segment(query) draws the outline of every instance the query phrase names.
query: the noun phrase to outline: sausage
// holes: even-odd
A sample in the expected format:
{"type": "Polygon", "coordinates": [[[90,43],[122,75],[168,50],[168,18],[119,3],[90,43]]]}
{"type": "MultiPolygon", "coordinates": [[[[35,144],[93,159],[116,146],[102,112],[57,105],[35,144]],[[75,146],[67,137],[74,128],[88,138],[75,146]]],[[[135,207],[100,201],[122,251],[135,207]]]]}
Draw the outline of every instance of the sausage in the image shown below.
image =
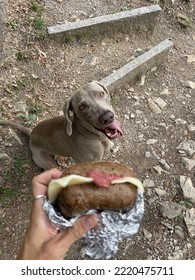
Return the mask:
{"type": "Polygon", "coordinates": [[[135,200],[137,192],[137,187],[133,185],[129,184],[116,184],[112,185],[108,188],[101,188],[96,186],[92,183],[88,183],[85,185],[77,185],[69,186],[62,190],[60,194],[57,199],[56,204],[58,209],[64,217],[69,218],[77,215],[83,212],[91,209],[100,210],[108,210],[119,211],[124,209],[132,205],[135,200]]]}

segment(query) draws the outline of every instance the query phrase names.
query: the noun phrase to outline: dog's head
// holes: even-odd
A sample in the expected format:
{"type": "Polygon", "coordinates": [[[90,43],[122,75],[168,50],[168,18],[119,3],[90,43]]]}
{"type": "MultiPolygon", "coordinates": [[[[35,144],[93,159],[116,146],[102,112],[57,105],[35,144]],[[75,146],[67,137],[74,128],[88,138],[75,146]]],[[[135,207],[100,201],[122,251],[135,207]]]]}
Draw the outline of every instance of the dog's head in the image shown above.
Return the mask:
{"type": "Polygon", "coordinates": [[[66,102],[63,109],[65,116],[67,120],[67,134],[70,136],[72,133],[72,124],[74,117],[77,117],[78,119],[88,123],[94,128],[99,131],[105,134],[108,138],[113,139],[122,134],[122,131],[119,124],[115,119],[115,116],[113,108],[111,104],[111,100],[110,95],[106,87],[105,87],[97,81],[93,81],[78,89],[66,102]]]}

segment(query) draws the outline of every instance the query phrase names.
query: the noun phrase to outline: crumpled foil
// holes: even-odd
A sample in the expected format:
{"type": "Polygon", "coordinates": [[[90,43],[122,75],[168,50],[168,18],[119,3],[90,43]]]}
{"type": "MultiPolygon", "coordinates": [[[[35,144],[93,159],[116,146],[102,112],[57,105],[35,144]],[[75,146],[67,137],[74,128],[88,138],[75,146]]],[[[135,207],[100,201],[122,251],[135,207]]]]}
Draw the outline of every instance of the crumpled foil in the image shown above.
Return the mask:
{"type": "MultiPolygon", "coordinates": [[[[143,216],[144,212],[144,206],[143,191],[138,189],[137,196],[133,206],[128,208],[125,212],[105,211],[98,213],[99,221],[97,226],[86,233],[83,238],[83,245],[82,254],[93,259],[110,259],[117,251],[119,242],[128,237],[131,237],[138,232],[141,220],[143,216]]],[[[44,199],[43,204],[43,208],[46,212],[50,221],[55,228],[59,230],[72,226],[79,217],[78,216],[67,221],[62,215],[58,213],[50,202],[44,199]]],[[[91,210],[84,214],[89,215],[96,212],[95,210],[91,210]]]]}

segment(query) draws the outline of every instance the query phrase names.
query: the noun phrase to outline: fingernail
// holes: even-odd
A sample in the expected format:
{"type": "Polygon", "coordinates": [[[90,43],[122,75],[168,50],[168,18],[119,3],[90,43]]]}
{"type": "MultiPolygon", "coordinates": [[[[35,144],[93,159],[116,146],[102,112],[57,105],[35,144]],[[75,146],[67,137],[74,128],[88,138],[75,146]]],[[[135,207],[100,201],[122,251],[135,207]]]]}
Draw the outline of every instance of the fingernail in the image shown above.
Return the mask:
{"type": "Polygon", "coordinates": [[[84,223],[86,228],[90,228],[89,229],[94,227],[97,223],[98,221],[98,217],[94,214],[95,215],[86,216],[84,219],[84,223]]]}

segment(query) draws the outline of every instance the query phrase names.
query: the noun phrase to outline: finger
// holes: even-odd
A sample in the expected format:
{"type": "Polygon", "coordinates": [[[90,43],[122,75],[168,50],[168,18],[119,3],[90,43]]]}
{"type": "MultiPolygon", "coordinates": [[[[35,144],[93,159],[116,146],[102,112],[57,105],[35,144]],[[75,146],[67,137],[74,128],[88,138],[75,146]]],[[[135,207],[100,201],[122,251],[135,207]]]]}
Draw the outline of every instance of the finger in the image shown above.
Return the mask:
{"type": "Polygon", "coordinates": [[[59,243],[60,248],[62,248],[64,254],[64,250],[67,251],[71,245],[77,241],[79,239],[88,231],[93,228],[97,225],[98,219],[97,215],[93,214],[94,215],[86,215],[81,217],[75,222],[73,226],[58,234],[58,239],[60,236],[61,241],[59,243]]]}
{"type": "Polygon", "coordinates": [[[33,178],[32,183],[32,189],[33,195],[47,194],[46,193],[48,184],[49,184],[52,179],[56,179],[61,177],[62,172],[55,168],[53,168],[38,175],[33,178]]]}
{"type": "Polygon", "coordinates": [[[34,177],[36,183],[42,184],[47,186],[52,179],[56,179],[60,177],[62,173],[62,172],[55,168],[48,170],[34,177]]]}

